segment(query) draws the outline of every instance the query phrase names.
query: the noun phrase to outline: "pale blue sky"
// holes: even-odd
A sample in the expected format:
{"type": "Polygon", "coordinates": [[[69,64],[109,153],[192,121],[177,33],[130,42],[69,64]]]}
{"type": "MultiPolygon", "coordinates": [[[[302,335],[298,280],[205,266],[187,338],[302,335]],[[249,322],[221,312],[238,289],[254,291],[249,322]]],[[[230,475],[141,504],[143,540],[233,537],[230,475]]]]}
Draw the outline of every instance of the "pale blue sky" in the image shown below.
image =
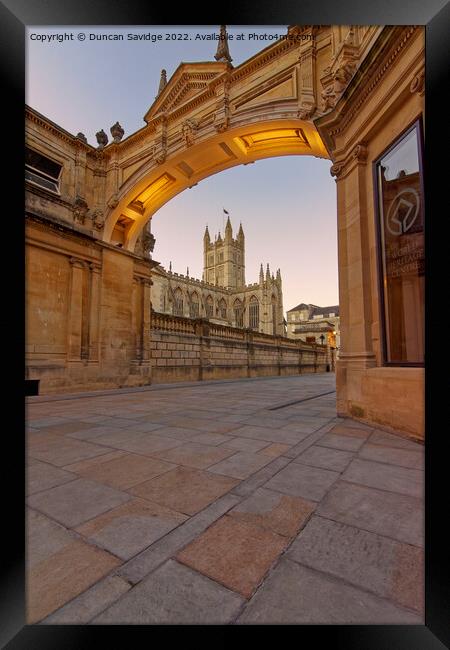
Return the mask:
{"type": "MultiPolygon", "coordinates": [[[[207,222],[212,236],[223,227],[223,208],[229,210],[234,230],[242,222],[246,238],[246,282],[257,281],[261,262],[275,272],[279,266],[282,274],[285,312],[301,302],[310,302],[324,306],[338,303],[337,266],[336,188],[329,171],[332,162],[311,157],[289,156],[258,161],[252,165],[236,167],[206,179],[193,188],[178,195],[156,213],[151,222],[156,241],[153,257],[167,267],[170,260],[174,271],[185,273],[187,265],[191,275],[201,278],[203,257],[202,252],[203,232],[207,222]]],[[[84,132],[90,144],[96,146],[95,133],[102,128],[109,135],[110,126],[118,120],[128,135],[144,125],[143,117],[156,96],[161,68],[166,68],[168,79],[182,61],[189,62],[214,60],[218,41],[198,39],[194,37],[218,33],[218,26],[124,27],[71,26],[27,27],[27,67],[26,102],[71,133],[84,132]],[[163,34],[163,41],[127,41],[128,34],[163,34]],[[31,36],[55,36],[73,34],[73,40],[44,42],[31,40],[31,36]],[[124,41],[107,41],[89,40],[91,35],[123,34],[124,41]],[[165,40],[165,34],[188,34],[189,40],[165,40]],[[85,34],[85,41],[77,40],[78,33],[85,34]]],[[[250,40],[250,34],[265,35],[286,34],[286,26],[270,27],[228,26],[228,33],[236,38],[229,42],[233,65],[237,66],[272,42],[268,40],[250,40]],[[237,34],[244,34],[244,40],[236,40],[237,34]]]]}

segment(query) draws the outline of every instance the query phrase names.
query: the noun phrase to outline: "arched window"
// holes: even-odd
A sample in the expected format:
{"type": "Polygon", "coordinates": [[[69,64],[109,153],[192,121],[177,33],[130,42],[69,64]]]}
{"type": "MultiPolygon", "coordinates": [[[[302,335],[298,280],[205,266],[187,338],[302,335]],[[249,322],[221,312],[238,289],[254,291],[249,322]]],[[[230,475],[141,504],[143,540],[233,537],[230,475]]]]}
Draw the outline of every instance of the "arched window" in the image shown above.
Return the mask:
{"type": "Polygon", "coordinates": [[[236,299],[233,305],[234,318],[236,326],[238,327],[242,327],[244,326],[243,321],[243,317],[244,311],[242,302],[238,299],[236,299]]]}
{"type": "Polygon", "coordinates": [[[250,300],[249,309],[249,325],[250,329],[259,330],[259,304],[258,300],[256,296],[252,296],[250,300]]]}
{"type": "Polygon", "coordinates": [[[191,318],[198,318],[199,316],[199,298],[197,293],[193,292],[190,298],[189,310],[189,314],[191,318]]]}
{"type": "Polygon", "coordinates": [[[183,300],[183,294],[180,288],[177,288],[174,293],[174,297],[173,312],[174,315],[183,316],[183,307],[184,309],[183,300]]]}
{"type": "Polygon", "coordinates": [[[224,319],[228,318],[227,317],[227,308],[226,301],[222,298],[219,303],[219,316],[224,319]]]}
{"type": "Polygon", "coordinates": [[[272,323],[273,335],[277,335],[277,300],[275,295],[272,295],[271,301],[272,309],[272,323]]]}
{"type": "Polygon", "coordinates": [[[212,318],[213,316],[213,305],[214,305],[212,296],[208,295],[205,302],[206,316],[208,318],[212,318]]]}

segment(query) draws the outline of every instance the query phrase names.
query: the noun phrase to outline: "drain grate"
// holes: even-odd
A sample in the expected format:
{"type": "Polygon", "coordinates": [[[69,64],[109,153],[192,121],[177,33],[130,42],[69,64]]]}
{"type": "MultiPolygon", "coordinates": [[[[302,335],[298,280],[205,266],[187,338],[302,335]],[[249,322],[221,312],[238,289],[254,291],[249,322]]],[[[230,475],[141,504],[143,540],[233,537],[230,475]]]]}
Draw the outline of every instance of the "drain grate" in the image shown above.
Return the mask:
{"type": "Polygon", "coordinates": [[[267,410],[272,411],[278,410],[289,406],[316,399],[320,397],[328,395],[333,394],[337,391],[334,390],[301,399],[299,400],[292,401],[273,407],[267,409],[267,410]]]}

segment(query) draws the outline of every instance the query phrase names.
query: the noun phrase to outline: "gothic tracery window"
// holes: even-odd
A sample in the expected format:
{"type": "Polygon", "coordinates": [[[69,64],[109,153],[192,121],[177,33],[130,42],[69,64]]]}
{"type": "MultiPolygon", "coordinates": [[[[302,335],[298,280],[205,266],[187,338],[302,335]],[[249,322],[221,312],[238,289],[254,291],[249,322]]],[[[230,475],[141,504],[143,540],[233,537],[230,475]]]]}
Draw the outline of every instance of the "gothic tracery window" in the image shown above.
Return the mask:
{"type": "Polygon", "coordinates": [[[174,293],[173,313],[174,315],[183,316],[183,310],[184,306],[183,301],[183,296],[182,292],[180,288],[177,288],[174,293]]]}
{"type": "Polygon", "coordinates": [[[249,325],[250,329],[258,330],[259,326],[259,304],[258,300],[255,295],[250,299],[249,312],[249,325]]]}
{"type": "Polygon", "coordinates": [[[244,314],[244,310],[242,302],[238,299],[236,299],[233,306],[234,317],[235,323],[237,327],[243,327],[244,325],[243,318],[244,314]]]}
{"type": "Polygon", "coordinates": [[[213,316],[213,299],[210,294],[209,296],[208,294],[205,305],[206,313],[206,317],[208,318],[212,318],[213,316]]]}
{"type": "Polygon", "coordinates": [[[197,293],[193,292],[191,296],[191,298],[189,306],[189,314],[191,318],[198,318],[199,316],[199,298],[197,293]]]}

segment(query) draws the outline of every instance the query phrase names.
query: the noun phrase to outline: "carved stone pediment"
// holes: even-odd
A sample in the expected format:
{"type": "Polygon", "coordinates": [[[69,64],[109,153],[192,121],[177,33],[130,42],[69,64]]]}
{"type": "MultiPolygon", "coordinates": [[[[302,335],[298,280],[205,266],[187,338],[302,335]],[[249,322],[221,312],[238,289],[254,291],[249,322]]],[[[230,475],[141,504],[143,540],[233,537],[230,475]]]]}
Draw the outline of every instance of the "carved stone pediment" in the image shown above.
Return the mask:
{"type": "Polygon", "coordinates": [[[204,62],[202,63],[182,63],[171,77],[146,114],[144,118],[147,123],[162,112],[169,113],[197,95],[206,90],[211,82],[224,73],[228,68],[228,64],[223,62],[204,62]]]}

